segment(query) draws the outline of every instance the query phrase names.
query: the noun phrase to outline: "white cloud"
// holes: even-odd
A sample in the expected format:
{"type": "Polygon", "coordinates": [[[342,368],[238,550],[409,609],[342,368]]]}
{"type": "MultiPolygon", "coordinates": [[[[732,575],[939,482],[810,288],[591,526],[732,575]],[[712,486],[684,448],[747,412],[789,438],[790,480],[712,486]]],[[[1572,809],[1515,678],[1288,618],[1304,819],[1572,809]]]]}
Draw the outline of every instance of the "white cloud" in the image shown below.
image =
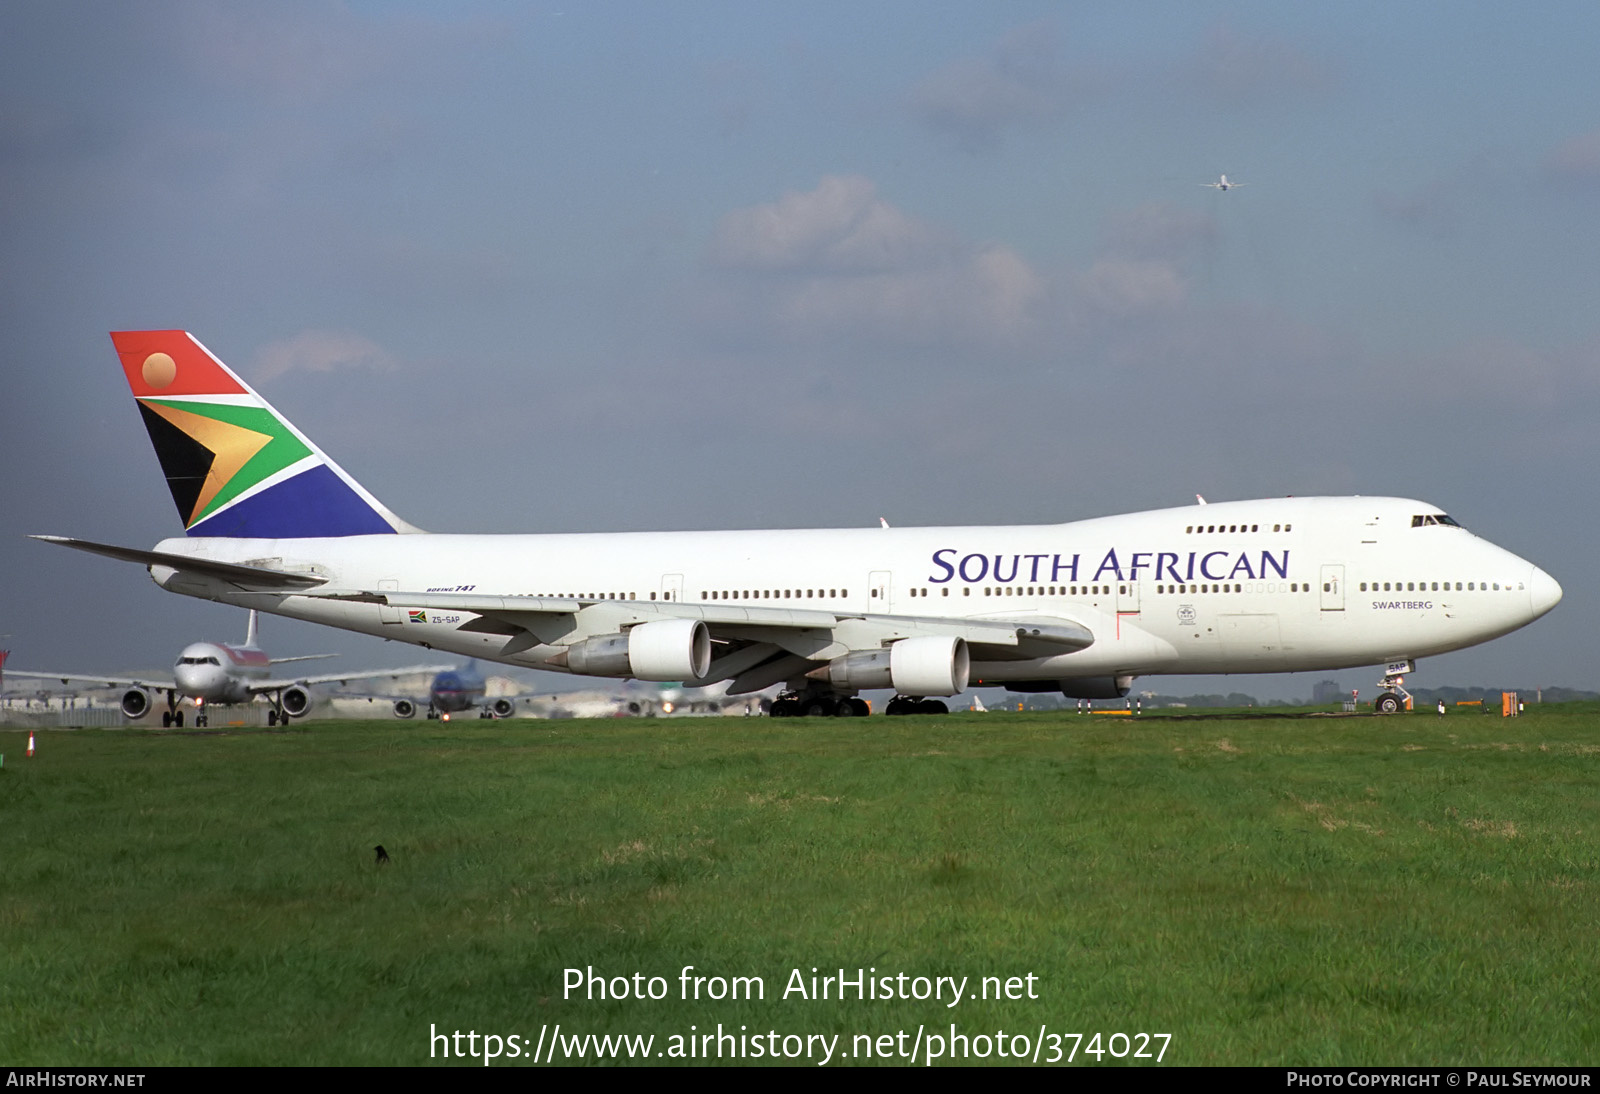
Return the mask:
{"type": "Polygon", "coordinates": [[[984,55],[956,60],[923,80],[912,93],[911,104],[914,112],[933,128],[953,135],[971,151],[996,146],[1004,129],[1012,124],[1047,121],[1063,116],[1071,102],[1073,85],[1060,61],[1053,24],[1043,21],[1013,30],[984,55]]]}
{"type": "Polygon", "coordinates": [[[926,262],[948,248],[940,233],[877,198],[874,183],[860,176],[827,176],[810,192],[786,194],[777,201],[727,213],[717,228],[711,248],[711,261],[720,267],[756,270],[806,270],[814,272],[857,272],[890,271],[926,262]]]}
{"type": "Polygon", "coordinates": [[[386,371],[396,367],[390,355],[370,339],[352,333],[306,330],[288,339],[269,344],[256,356],[254,373],[259,379],[268,380],[296,371],[322,373],[355,368],[386,371]]]}
{"type": "Polygon", "coordinates": [[[908,215],[878,197],[871,181],[860,177],[826,177],[810,192],[789,194],[772,203],[733,211],[725,216],[715,232],[709,254],[710,265],[726,274],[723,316],[738,314],[769,324],[786,339],[805,339],[855,333],[911,345],[956,339],[968,342],[1011,341],[1026,336],[1033,307],[1044,297],[1044,281],[1016,251],[998,244],[975,245],[908,215]]]}
{"type": "Polygon", "coordinates": [[[1215,245],[1217,237],[1216,221],[1208,214],[1157,201],[1111,214],[1102,235],[1102,253],[1128,259],[1188,258],[1215,245]]]}
{"type": "Polygon", "coordinates": [[[1076,282],[1085,300],[1097,310],[1119,317],[1148,312],[1170,310],[1182,304],[1187,296],[1186,282],[1170,261],[1107,258],[1096,261],[1076,282]]]}

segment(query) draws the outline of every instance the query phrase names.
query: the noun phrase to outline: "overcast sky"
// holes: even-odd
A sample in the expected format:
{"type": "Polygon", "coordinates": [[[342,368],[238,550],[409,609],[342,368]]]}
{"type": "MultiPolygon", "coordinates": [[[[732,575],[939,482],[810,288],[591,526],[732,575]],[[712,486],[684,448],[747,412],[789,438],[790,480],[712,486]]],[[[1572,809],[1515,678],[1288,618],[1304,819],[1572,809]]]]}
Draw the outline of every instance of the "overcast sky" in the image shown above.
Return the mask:
{"type": "MultiPolygon", "coordinates": [[[[18,668],[108,670],[166,667],[186,641],[243,637],[241,611],[161,592],[139,568],[30,542],[33,531],[147,547],[181,529],[106,331],[188,328],[398,514],[431,531],[548,531],[1053,522],[1192,502],[1296,494],[1394,494],[1424,499],[1557,576],[1567,595],[1554,614],[1509,638],[1422,663],[1413,683],[1596,687],[1592,631],[1600,428],[1600,6],[1592,3],[549,3],[8,3],[0,6],[0,318],[8,343],[0,370],[0,640],[18,668]],[[1224,173],[1243,186],[1225,194],[1199,185],[1224,173]]],[[[415,662],[417,650],[272,619],[262,637],[275,656],[336,650],[351,668],[415,662]]],[[[1316,675],[1282,680],[1145,681],[1148,687],[1308,695],[1316,675]]],[[[1375,672],[1328,674],[1370,695],[1375,672]]]]}

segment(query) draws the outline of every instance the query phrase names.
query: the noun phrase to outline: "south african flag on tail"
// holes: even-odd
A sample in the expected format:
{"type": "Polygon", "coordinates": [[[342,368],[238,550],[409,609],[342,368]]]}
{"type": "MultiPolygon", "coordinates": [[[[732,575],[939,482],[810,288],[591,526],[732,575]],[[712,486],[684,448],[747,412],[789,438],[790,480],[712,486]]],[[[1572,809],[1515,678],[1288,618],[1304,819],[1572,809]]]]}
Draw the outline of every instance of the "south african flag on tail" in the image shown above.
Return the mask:
{"type": "Polygon", "coordinates": [[[419,531],[398,518],[322,452],[190,334],[183,331],[112,332],[111,336],[187,533],[195,537],[279,538],[334,537],[419,531]]]}

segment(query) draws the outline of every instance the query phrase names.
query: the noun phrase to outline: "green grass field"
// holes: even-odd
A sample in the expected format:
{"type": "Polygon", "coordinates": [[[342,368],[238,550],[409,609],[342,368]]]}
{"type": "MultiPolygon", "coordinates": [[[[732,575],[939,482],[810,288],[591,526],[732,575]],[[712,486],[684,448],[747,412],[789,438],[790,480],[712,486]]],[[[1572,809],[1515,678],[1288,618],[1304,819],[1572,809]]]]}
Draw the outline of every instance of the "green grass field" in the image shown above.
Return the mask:
{"type": "Polygon", "coordinates": [[[10,1064],[428,1064],[431,1027],[529,1038],[560,1022],[564,1034],[684,1034],[714,1030],[840,1035],[846,1064],[855,1034],[930,1033],[1171,1033],[1165,1064],[1594,1064],[1600,1043],[1596,933],[1600,918],[1600,704],[1534,706],[1519,720],[1464,713],[1345,718],[986,715],[825,720],[724,719],[306,724],[285,732],[40,731],[38,756],[24,759],[25,732],[0,731],[0,1061],[10,1064]],[[792,969],[971,978],[963,1002],[783,998],[792,969]],[[603,976],[660,976],[671,990],[664,1001],[563,998],[563,969],[592,967],[603,976]],[[764,979],[765,1000],[680,1000],[679,970],[764,979]],[[1033,974],[1037,999],[974,999],[981,977],[1033,974]]]}

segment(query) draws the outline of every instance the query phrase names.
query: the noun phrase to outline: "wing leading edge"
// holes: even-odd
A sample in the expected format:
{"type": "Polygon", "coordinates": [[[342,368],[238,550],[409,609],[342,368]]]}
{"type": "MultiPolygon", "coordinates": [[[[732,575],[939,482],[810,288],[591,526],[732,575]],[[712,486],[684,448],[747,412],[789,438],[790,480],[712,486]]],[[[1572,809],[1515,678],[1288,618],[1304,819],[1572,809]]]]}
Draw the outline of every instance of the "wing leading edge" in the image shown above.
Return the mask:
{"type": "MultiPolygon", "coordinates": [[[[904,639],[934,637],[962,639],[982,660],[1025,660],[1084,650],[1095,642],[1094,632],[1074,619],[1031,616],[1025,619],[902,616],[806,609],[664,601],[634,601],[394,592],[324,593],[329,598],[375,603],[402,610],[463,612],[475,615],[457,628],[464,632],[505,636],[499,655],[507,658],[540,646],[573,647],[600,636],[613,635],[639,625],[670,620],[687,620],[705,624],[715,648],[705,672],[683,682],[696,687],[731,679],[730,695],[759,690],[847,653],[882,649],[904,639]]],[[[565,649],[546,662],[554,667],[567,667],[565,649]]]]}

